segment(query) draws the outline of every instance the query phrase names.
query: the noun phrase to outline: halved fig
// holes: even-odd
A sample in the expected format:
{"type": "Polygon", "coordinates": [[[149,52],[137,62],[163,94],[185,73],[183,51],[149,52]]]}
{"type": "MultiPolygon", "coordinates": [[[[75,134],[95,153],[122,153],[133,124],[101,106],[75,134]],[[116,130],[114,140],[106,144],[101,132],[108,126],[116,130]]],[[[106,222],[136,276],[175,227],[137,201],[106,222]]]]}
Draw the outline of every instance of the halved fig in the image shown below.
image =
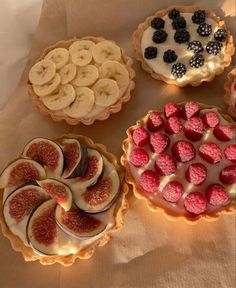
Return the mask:
{"type": "Polygon", "coordinates": [[[93,237],[99,234],[104,231],[107,225],[98,219],[86,214],[77,207],[74,204],[68,212],[61,208],[61,206],[57,205],[56,212],[56,221],[60,228],[67,234],[82,240],[91,237],[93,237]]]}
{"type": "Polygon", "coordinates": [[[60,146],[56,143],[50,140],[43,138],[35,138],[25,146],[23,153],[23,157],[27,157],[34,160],[44,166],[49,177],[50,176],[54,174],[61,175],[63,170],[64,162],[64,157],[63,152],[60,146]]]}
{"type": "Polygon", "coordinates": [[[38,181],[37,182],[53,199],[61,206],[67,211],[71,208],[72,202],[72,193],[70,187],[65,184],[55,179],[44,179],[46,180],[38,181]]]}
{"type": "Polygon", "coordinates": [[[9,165],[2,173],[0,180],[0,188],[4,188],[7,186],[19,186],[26,183],[37,180],[43,179],[47,176],[46,175],[44,168],[38,163],[32,160],[26,159],[18,159],[9,165]]]}

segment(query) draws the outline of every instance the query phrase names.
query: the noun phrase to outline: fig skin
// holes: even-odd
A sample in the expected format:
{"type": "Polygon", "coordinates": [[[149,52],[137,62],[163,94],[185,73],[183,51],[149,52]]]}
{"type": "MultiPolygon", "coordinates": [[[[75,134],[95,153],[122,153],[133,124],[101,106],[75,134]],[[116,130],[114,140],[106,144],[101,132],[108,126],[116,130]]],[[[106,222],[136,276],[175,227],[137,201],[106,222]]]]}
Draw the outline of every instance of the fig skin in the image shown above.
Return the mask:
{"type": "Polygon", "coordinates": [[[88,154],[87,147],[84,143],[80,143],[81,149],[81,157],[80,161],[77,166],[72,173],[67,179],[75,178],[78,177],[82,177],[86,174],[88,166],[88,154]]]}

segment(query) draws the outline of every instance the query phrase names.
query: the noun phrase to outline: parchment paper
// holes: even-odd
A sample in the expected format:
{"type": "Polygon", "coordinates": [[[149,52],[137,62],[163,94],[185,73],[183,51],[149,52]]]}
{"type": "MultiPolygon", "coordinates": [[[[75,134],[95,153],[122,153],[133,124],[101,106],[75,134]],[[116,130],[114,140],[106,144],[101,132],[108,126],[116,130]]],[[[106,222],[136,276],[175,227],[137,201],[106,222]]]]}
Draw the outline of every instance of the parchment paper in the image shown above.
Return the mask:
{"type": "MultiPolygon", "coordinates": [[[[75,287],[103,287],[138,287],[181,288],[187,287],[196,288],[235,288],[235,216],[223,216],[216,222],[212,223],[202,222],[194,226],[190,226],[181,221],[175,222],[169,222],[162,214],[149,212],[142,201],[135,200],[130,191],[130,209],[125,218],[125,224],[122,230],[115,234],[108,245],[98,248],[94,256],[89,260],[79,260],[71,268],[66,268],[56,265],[45,267],[36,262],[25,263],[21,254],[12,250],[9,241],[0,234],[0,288],[7,288],[15,287],[19,288],[56,287],[64,288],[75,287]]],[[[112,116],[106,121],[98,122],[89,127],[81,125],[76,127],[70,127],[63,123],[55,123],[40,114],[32,105],[26,91],[26,81],[28,69],[40,54],[43,48],[61,39],[69,39],[75,36],[82,36],[93,35],[113,39],[132,56],[131,35],[136,28],[148,15],[152,15],[156,10],[175,4],[194,4],[194,1],[182,1],[178,3],[174,1],[134,0],[76,0],[46,0],[43,5],[42,12],[38,28],[35,35],[26,69],[17,88],[5,109],[0,114],[0,169],[21,150],[26,142],[35,136],[51,137],[57,134],[68,132],[77,132],[91,137],[96,142],[105,144],[109,150],[120,157],[122,140],[126,137],[125,130],[140,117],[147,113],[149,109],[162,108],[167,101],[177,102],[189,99],[220,106],[225,110],[223,99],[224,91],[223,86],[228,72],[232,66],[210,83],[204,84],[197,88],[190,87],[178,88],[153,79],[143,71],[135,60],[136,78],[136,88],[131,101],[125,104],[121,112],[112,116]]],[[[229,29],[235,36],[235,5],[233,0],[206,1],[197,1],[202,8],[212,9],[224,18],[229,29]]]]}

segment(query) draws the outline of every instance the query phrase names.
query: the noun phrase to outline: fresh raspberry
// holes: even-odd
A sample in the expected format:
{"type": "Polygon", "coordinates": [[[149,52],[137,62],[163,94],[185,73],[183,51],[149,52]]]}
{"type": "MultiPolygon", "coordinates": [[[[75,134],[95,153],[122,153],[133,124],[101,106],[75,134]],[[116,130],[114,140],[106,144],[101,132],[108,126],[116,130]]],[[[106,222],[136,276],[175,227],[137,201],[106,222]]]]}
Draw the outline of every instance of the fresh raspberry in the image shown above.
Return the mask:
{"type": "Polygon", "coordinates": [[[168,154],[162,154],[161,156],[160,154],[155,163],[155,167],[158,173],[161,175],[167,176],[172,174],[175,173],[176,169],[176,165],[175,161],[172,156],[171,156],[168,154]]]}
{"type": "Polygon", "coordinates": [[[198,192],[192,192],[187,195],[184,201],[184,205],[187,211],[189,212],[197,215],[202,213],[206,211],[207,205],[207,201],[205,197],[202,194],[198,192]]]}
{"type": "Polygon", "coordinates": [[[224,141],[228,141],[232,139],[233,137],[233,129],[234,131],[233,127],[232,127],[228,125],[219,125],[215,127],[213,131],[214,136],[219,140],[224,141]]]}
{"type": "Polygon", "coordinates": [[[188,102],[184,105],[182,110],[182,114],[185,119],[189,119],[194,116],[198,116],[200,109],[199,105],[198,104],[198,103],[190,101],[191,102],[188,102]]]}
{"type": "Polygon", "coordinates": [[[180,109],[176,104],[169,102],[171,103],[167,103],[164,108],[165,117],[168,118],[172,117],[173,116],[178,116],[176,117],[180,116],[180,109]]]}
{"type": "Polygon", "coordinates": [[[203,183],[207,176],[207,170],[205,166],[203,164],[199,163],[192,163],[188,168],[186,172],[186,177],[187,181],[195,185],[199,185],[199,184],[203,183]]]}
{"type": "Polygon", "coordinates": [[[130,161],[133,165],[137,167],[141,167],[148,163],[149,159],[149,155],[148,154],[144,149],[140,148],[134,148],[131,153],[130,156],[130,161]]]}
{"type": "Polygon", "coordinates": [[[224,153],[226,158],[230,161],[234,163],[236,163],[236,144],[232,144],[225,148],[224,153]]]}
{"type": "Polygon", "coordinates": [[[200,145],[199,149],[199,153],[201,157],[209,163],[214,164],[220,162],[222,159],[222,153],[220,149],[217,144],[213,143],[205,143],[201,145],[200,145]]]}
{"type": "Polygon", "coordinates": [[[197,141],[201,139],[203,135],[204,131],[204,125],[202,119],[198,117],[193,117],[191,118],[185,122],[184,127],[184,132],[186,137],[194,141],[197,141]]]}
{"type": "Polygon", "coordinates": [[[172,148],[172,152],[175,158],[179,161],[185,163],[183,162],[187,162],[191,160],[195,157],[195,149],[193,145],[191,143],[184,140],[180,140],[175,143],[172,148]]]}
{"type": "Polygon", "coordinates": [[[227,193],[223,186],[219,184],[212,184],[214,185],[210,185],[206,190],[206,195],[207,199],[210,204],[215,206],[218,205],[222,205],[226,202],[227,202],[229,198],[227,193]]]}
{"type": "Polygon", "coordinates": [[[223,183],[228,184],[232,184],[236,183],[236,165],[230,165],[232,166],[225,167],[220,173],[220,179],[223,183]]]}
{"type": "Polygon", "coordinates": [[[206,113],[201,117],[206,127],[208,127],[213,128],[219,124],[219,119],[218,115],[214,112],[208,112],[206,113]]]}
{"type": "Polygon", "coordinates": [[[148,130],[153,132],[154,131],[160,130],[163,126],[164,122],[161,116],[156,112],[151,112],[147,121],[147,126],[148,130]]]}
{"type": "Polygon", "coordinates": [[[141,147],[146,145],[149,141],[149,134],[145,128],[141,127],[138,128],[134,130],[132,135],[133,139],[133,140],[136,145],[141,147]]]}
{"type": "Polygon", "coordinates": [[[178,201],[181,197],[183,194],[183,187],[179,182],[175,181],[170,181],[170,182],[166,184],[162,191],[162,195],[164,199],[170,202],[174,203],[178,201]]]}
{"type": "Polygon", "coordinates": [[[174,116],[170,117],[165,123],[165,131],[169,134],[175,134],[179,132],[182,128],[182,124],[178,117],[174,116]]]}
{"type": "Polygon", "coordinates": [[[139,181],[140,186],[146,191],[150,193],[152,193],[156,192],[158,187],[159,187],[160,182],[159,181],[159,177],[156,173],[151,170],[145,170],[141,175],[139,181]]]}
{"type": "Polygon", "coordinates": [[[156,153],[161,153],[165,151],[168,148],[169,144],[169,140],[168,136],[160,132],[155,132],[151,134],[150,138],[150,142],[153,149],[156,153]]]}

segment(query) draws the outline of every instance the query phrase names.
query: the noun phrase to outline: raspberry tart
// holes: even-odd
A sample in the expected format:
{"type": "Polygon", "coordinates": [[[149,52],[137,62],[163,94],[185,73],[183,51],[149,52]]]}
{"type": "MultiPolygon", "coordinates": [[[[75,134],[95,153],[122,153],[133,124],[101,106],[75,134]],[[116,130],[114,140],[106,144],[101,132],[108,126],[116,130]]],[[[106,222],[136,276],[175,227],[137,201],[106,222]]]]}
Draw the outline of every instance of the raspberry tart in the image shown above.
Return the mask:
{"type": "Polygon", "coordinates": [[[184,218],[188,223],[193,223],[202,218],[209,220],[215,220],[220,213],[233,213],[235,209],[236,187],[236,154],[235,133],[236,127],[229,116],[223,114],[216,108],[193,102],[189,102],[182,104],[166,103],[163,112],[151,111],[134,125],[127,130],[128,137],[123,143],[124,154],[121,159],[122,164],[126,169],[126,179],[133,187],[135,196],[140,199],[145,199],[148,206],[152,211],[163,211],[169,219],[184,218]]]}
{"type": "Polygon", "coordinates": [[[227,77],[228,79],[226,83],[225,84],[225,89],[226,93],[225,96],[225,100],[228,105],[228,112],[235,120],[236,118],[236,68],[234,68],[228,75],[227,77]]]}
{"type": "Polygon", "coordinates": [[[126,54],[115,42],[99,37],[84,37],[84,38],[65,41],[61,41],[52,46],[45,49],[42,55],[31,68],[29,73],[28,88],[28,92],[32,99],[33,103],[39,110],[43,114],[50,116],[53,120],[58,121],[64,120],[71,125],[82,123],[86,125],[91,125],[97,120],[105,120],[113,113],[120,111],[123,103],[128,102],[135,85],[133,80],[135,73],[132,67],[132,60],[126,54]]]}
{"type": "Polygon", "coordinates": [[[1,174],[0,183],[0,221],[2,232],[10,241],[14,250],[22,252],[25,261],[33,261],[38,260],[44,265],[59,263],[65,266],[70,266],[77,258],[86,259],[91,257],[95,250],[95,246],[103,246],[108,242],[112,233],[123,226],[123,216],[128,207],[126,197],[128,187],[123,180],[123,172],[114,155],[108,153],[103,145],[93,143],[91,139],[84,136],[72,135],[64,135],[53,140],[42,138],[35,138],[27,144],[18,158],[10,163],[1,174]]]}
{"type": "Polygon", "coordinates": [[[174,84],[181,87],[188,85],[196,86],[200,85],[203,81],[211,81],[217,75],[222,73],[225,67],[229,66],[231,62],[231,58],[234,53],[233,39],[222,20],[211,11],[202,10],[193,6],[184,6],[176,7],[177,6],[157,11],[154,16],[149,16],[138,28],[133,35],[133,44],[135,51],[136,59],[141,63],[142,67],[146,72],[150,73],[153,78],[164,81],[169,84],[174,84]]]}

